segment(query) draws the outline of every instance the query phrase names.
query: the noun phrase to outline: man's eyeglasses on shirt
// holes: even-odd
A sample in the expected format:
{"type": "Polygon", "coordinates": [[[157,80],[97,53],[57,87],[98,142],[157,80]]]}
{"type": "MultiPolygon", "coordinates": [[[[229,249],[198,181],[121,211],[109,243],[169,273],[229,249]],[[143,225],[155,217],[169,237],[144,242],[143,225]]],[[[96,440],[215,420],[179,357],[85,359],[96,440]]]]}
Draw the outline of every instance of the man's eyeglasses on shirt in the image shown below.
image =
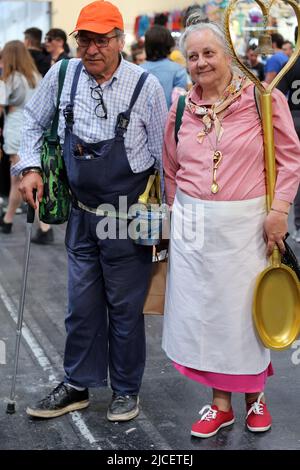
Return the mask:
{"type": "Polygon", "coordinates": [[[75,36],[76,41],[79,47],[88,48],[90,45],[91,41],[93,41],[96,47],[100,49],[102,48],[106,48],[109,44],[110,40],[118,37],[118,35],[110,36],[99,36],[92,38],[85,36],[84,36],[79,35],[75,36]]]}
{"type": "Polygon", "coordinates": [[[100,86],[98,84],[95,88],[91,87],[91,97],[97,101],[99,101],[95,108],[95,113],[97,117],[107,119],[108,115],[106,106],[103,100],[103,92],[100,86]]]}

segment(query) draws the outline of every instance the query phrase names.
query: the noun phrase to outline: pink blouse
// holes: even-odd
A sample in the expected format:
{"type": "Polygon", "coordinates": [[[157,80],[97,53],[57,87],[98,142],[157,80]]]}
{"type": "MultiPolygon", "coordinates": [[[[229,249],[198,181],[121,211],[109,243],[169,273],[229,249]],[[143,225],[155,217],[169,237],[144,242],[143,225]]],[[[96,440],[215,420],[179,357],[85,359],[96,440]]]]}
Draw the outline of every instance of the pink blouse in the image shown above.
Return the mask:
{"type": "MultiPolygon", "coordinates": [[[[265,176],[263,150],[263,139],[261,123],[255,103],[253,85],[249,85],[243,92],[241,96],[226,109],[222,122],[224,132],[220,142],[216,146],[216,135],[214,125],[211,132],[204,139],[202,143],[197,142],[197,133],[204,127],[201,118],[193,114],[186,108],[184,113],[177,148],[175,143],[174,130],[177,101],[171,107],[166,125],[163,157],[165,176],[165,184],[168,204],[172,205],[177,187],[187,194],[193,197],[206,200],[240,200],[256,198],[265,194],[265,176]],[[211,193],[213,156],[215,150],[221,150],[223,157],[217,172],[217,179],[220,189],[217,194],[211,193]]],[[[275,148],[277,168],[277,179],[275,191],[275,198],[292,203],[299,185],[300,177],[300,145],[286,99],[278,89],[272,93],[273,101],[273,119],[275,148]]],[[[194,102],[203,105],[211,104],[201,100],[201,88],[197,86],[192,91],[192,98],[194,102]]]]}

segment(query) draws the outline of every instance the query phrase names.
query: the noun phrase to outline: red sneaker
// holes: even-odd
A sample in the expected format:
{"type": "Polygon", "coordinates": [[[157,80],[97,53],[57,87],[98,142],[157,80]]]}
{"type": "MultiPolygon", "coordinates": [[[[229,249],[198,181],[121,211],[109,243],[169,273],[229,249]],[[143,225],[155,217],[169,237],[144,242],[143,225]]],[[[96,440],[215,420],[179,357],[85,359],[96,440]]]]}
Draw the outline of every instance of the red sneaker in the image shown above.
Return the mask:
{"type": "Polygon", "coordinates": [[[217,406],[206,405],[201,409],[200,413],[202,416],[200,420],[196,422],[192,425],[191,435],[198,437],[206,438],[210,437],[214,435],[222,428],[230,425],[234,423],[234,416],[232,408],[227,412],[219,410],[217,406]]]}
{"type": "Polygon", "coordinates": [[[269,412],[265,403],[261,402],[261,398],[265,395],[262,392],[254,403],[250,404],[247,404],[247,411],[246,424],[248,429],[253,432],[263,432],[269,430],[271,427],[272,422],[272,418],[269,412]]]}

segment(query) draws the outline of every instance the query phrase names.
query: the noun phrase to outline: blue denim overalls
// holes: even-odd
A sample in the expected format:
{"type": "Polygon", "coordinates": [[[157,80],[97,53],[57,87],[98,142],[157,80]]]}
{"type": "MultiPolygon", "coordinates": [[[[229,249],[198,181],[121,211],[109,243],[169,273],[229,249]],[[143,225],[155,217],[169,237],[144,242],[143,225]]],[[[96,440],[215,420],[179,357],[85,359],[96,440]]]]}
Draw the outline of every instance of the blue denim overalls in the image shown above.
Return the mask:
{"type": "Polygon", "coordinates": [[[129,164],[124,143],[124,138],[130,118],[131,111],[139,94],[147,75],[142,75],[134,91],[129,108],[118,116],[114,138],[100,142],[90,144],[83,141],[73,133],[73,107],[78,80],[83,65],[80,61],[74,76],[69,103],[64,111],[66,122],[64,150],[64,157],[70,185],[75,201],[72,208],[66,235],[66,245],[68,256],[68,282],[69,302],[66,323],[67,336],[64,363],[66,381],[77,386],[88,387],[97,387],[107,385],[107,373],[108,367],[112,389],[123,394],[137,394],[140,388],[145,362],[145,340],[143,306],[150,278],[152,255],[151,248],[137,245],[129,238],[123,239],[98,239],[96,232],[96,227],[101,217],[81,209],[76,204],[76,199],[90,208],[97,208],[99,204],[108,203],[118,206],[118,196],[127,194],[129,205],[137,202],[138,197],[144,190],[152,168],[137,174],[133,173],[129,164]]]}

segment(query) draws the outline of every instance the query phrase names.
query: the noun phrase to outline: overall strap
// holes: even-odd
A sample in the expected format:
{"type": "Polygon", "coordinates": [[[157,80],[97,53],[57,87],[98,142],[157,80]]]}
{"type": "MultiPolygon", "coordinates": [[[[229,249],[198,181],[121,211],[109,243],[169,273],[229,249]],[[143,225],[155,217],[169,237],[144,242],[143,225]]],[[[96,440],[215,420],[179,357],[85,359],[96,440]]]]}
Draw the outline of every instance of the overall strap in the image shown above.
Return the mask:
{"type": "Polygon", "coordinates": [[[72,83],[71,91],[70,96],[70,101],[66,107],[63,112],[65,118],[66,124],[71,129],[74,123],[74,112],[73,114],[74,101],[77,89],[79,78],[83,65],[82,61],[80,61],[77,66],[75,72],[72,83]]]}
{"type": "Polygon", "coordinates": [[[74,101],[76,93],[78,83],[80,74],[82,69],[83,65],[82,61],[80,61],[77,66],[75,72],[73,79],[70,97],[70,104],[74,105],[74,101]]]}
{"type": "Polygon", "coordinates": [[[143,72],[138,81],[132,96],[128,111],[132,112],[131,111],[138,97],[147,78],[149,74],[147,72],[143,72]]]}
{"type": "Polygon", "coordinates": [[[175,127],[174,129],[175,135],[174,134],[176,145],[178,144],[178,135],[182,122],[183,115],[185,107],[185,98],[187,98],[183,95],[181,95],[178,100],[176,112],[175,127]]]}
{"type": "Polygon", "coordinates": [[[68,59],[63,59],[61,62],[59,70],[59,74],[58,81],[59,79],[58,88],[57,101],[55,114],[52,123],[50,133],[50,139],[56,141],[57,137],[58,126],[59,118],[59,107],[61,94],[63,87],[64,82],[69,61],[68,59]]]}
{"type": "Polygon", "coordinates": [[[147,72],[143,72],[138,81],[134,90],[130,103],[129,107],[126,111],[119,114],[117,119],[116,128],[116,135],[121,135],[122,137],[125,133],[129,124],[131,112],[141,91],[144,84],[149,74],[147,72]]]}

